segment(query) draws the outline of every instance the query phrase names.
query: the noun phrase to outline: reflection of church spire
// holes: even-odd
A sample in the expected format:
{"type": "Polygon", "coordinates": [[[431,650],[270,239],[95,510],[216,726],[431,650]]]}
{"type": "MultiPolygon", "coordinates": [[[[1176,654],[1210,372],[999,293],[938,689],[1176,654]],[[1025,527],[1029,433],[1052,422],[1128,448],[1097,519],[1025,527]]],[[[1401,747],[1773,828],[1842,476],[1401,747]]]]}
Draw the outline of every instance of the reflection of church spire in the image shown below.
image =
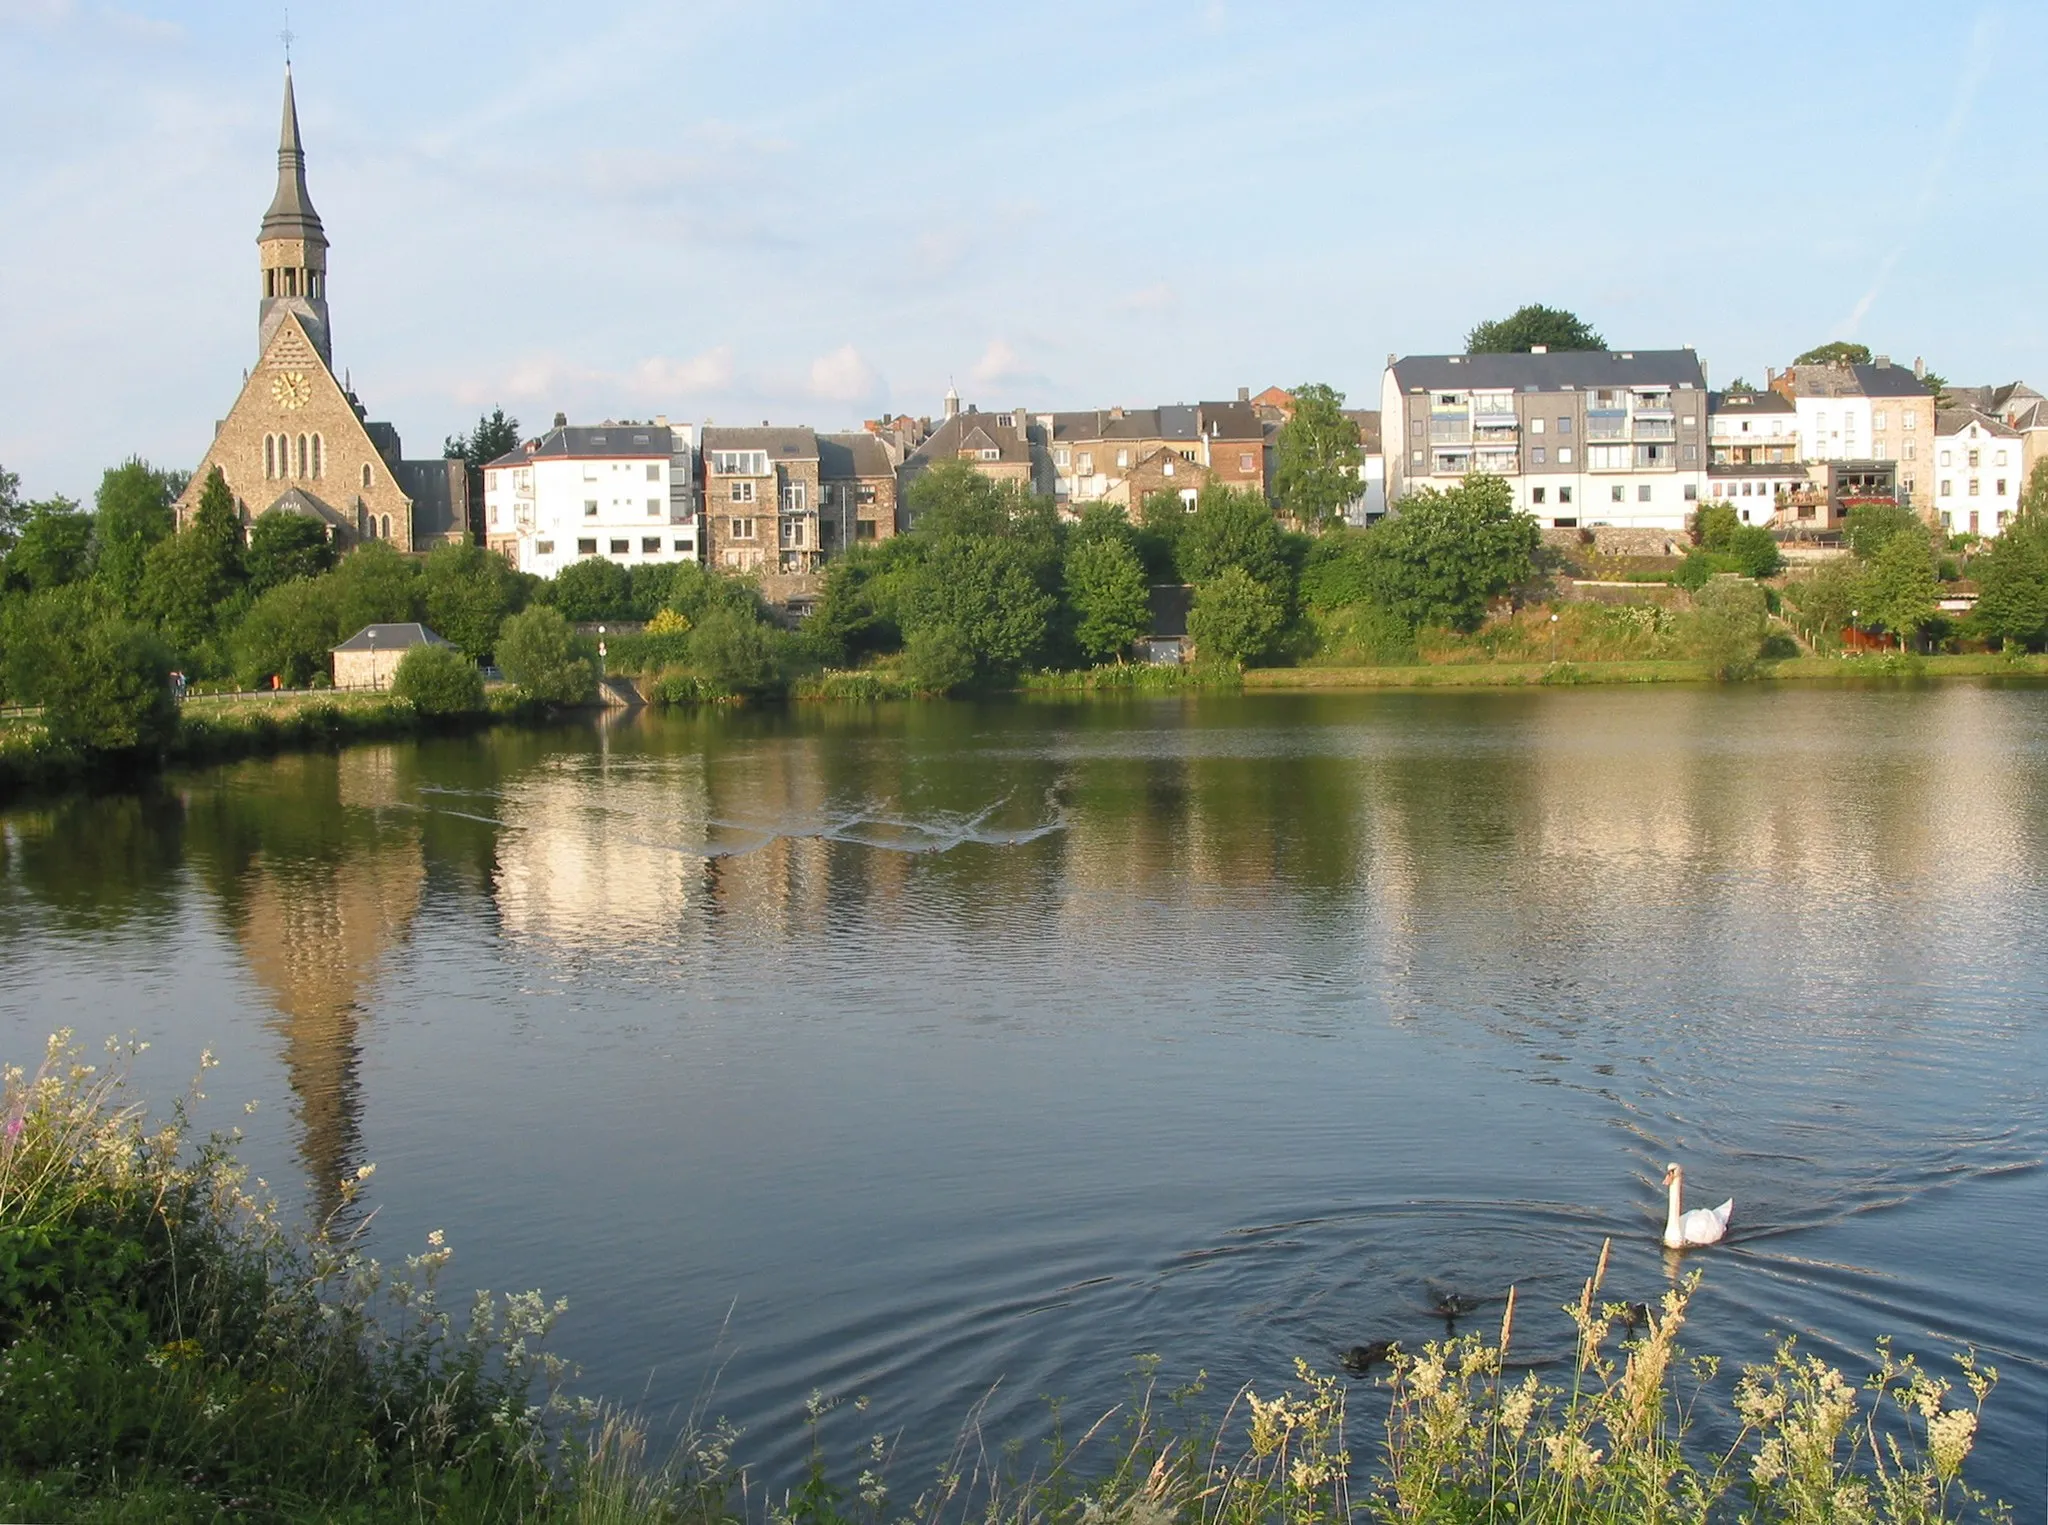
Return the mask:
{"type": "Polygon", "coordinates": [[[259,348],[264,350],[287,312],[295,312],[304,321],[323,360],[331,367],[326,284],[326,254],[328,245],[320,219],[310,200],[291,72],[287,64],[279,145],[276,189],[258,234],[263,287],[259,348]]]}

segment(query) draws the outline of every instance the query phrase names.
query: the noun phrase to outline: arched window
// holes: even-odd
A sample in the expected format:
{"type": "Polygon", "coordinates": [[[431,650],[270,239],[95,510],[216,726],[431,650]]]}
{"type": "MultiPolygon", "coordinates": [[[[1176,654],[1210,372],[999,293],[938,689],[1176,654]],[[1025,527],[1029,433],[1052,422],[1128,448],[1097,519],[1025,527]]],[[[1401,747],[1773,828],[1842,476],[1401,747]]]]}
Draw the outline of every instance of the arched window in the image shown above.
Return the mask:
{"type": "Polygon", "coordinates": [[[267,480],[274,479],[276,475],[275,462],[275,436],[266,433],[264,440],[264,454],[265,476],[267,480]]]}
{"type": "Polygon", "coordinates": [[[306,434],[299,434],[296,441],[295,476],[304,478],[310,475],[308,468],[309,442],[306,434]]]}
{"type": "Polygon", "coordinates": [[[362,487],[368,490],[373,484],[373,470],[371,464],[365,463],[361,469],[362,487]]]}
{"type": "Polygon", "coordinates": [[[311,438],[311,476],[316,479],[323,477],[323,437],[316,432],[311,438]]]}
{"type": "Polygon", "coordinates": [[[382,519],[382,528],[380,537],[388,541],[391,537],[391,520],[389,515],[384,515],[382,519]]]}

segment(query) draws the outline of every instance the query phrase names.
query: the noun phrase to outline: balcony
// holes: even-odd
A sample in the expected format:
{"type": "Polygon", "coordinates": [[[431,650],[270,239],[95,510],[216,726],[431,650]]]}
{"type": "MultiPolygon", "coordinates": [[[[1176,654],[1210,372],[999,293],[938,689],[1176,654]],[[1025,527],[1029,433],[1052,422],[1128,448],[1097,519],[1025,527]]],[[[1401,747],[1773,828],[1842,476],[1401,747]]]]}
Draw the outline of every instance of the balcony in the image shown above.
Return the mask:
{"type": "Polygon", "coordinates": [[[1512,447],[1518,442],[1519,428],[1517,421],[1511,416],[1503,421],[1475,418],[1473,437],[1476,444],[1496,443],[1512,447]]]}
{"type": "Polygon", "coordinates": [[[1432,470],[1434,475],[1448,475],[1463,476],[1469,473],[1472,468],[1472,455],[1470,451],[1439,451],[1435,453],[1432,470]]]}
{"type": "Polygon", "coordinates": [[[1671,442],[1676,440],[1676,426],[1668,413],[1661,418],[1639,412],[1634,417],[1633,438],[1638,441],[1661,442],[1671,442]]]}
{"type": "Polygon", "coordinates": [[[1502,476],[1519,474],[1519,451],[1512,449],[1481,449],[1474,452],[1473,470],[1489,475],[1502,476]]]}
{"type": "Polygon", "coordinates": [[[1617,410],[1588,410],[1585,435],[1592,440],[1620,440],[1627,437],[1628,418],[1625,412],[1617,410]]]}
{"type": "Polygon", "coordinates": [[[1470,422],[1463,414],[1455,417],[1432,417],[1430,424],[1430,439],[1435,443],[1468,443],[1472,437],[1470,422]]]}

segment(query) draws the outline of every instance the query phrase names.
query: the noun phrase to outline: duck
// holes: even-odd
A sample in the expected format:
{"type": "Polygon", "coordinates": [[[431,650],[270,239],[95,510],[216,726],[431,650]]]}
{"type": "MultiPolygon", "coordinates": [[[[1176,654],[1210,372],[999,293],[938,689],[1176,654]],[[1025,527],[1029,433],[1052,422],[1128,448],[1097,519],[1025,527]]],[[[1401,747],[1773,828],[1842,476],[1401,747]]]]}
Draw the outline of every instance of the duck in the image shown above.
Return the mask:
{"type": "Polygon", "coordinates": [[[1482,1299],[1462,1294],[1455,1291],[1437,1293],[1431,1309],[1438,1316],[1450,1321],[1465,1317],[1477,1311],[1482,1305],[1482,1299]]]}
{"type": "Polygon", "coordinates": [[[1353,1346],[1341,1353],[1340,1360],[1344,1367],[1354,1375],[1364,1375],[1375,1365],[1386,1360],[1395,1348],[1393,1342],[1382,1340],[1353,1346]]]}
{"type": "Polygon", "coordinates": [[[1662,1183],[1668,1190],[1668,1215],[1663,1234],[1663,1244],[1668,1248],[1676,1249],[1709,1245],[1720,1241],[1726,1233],[1734,1205],[1732,1197],[1716,1208],[1685,1211],[1682,1204],[1684,1173],[1682,1166],[1675,1162],[1668,1164],[1662,1183]]]}

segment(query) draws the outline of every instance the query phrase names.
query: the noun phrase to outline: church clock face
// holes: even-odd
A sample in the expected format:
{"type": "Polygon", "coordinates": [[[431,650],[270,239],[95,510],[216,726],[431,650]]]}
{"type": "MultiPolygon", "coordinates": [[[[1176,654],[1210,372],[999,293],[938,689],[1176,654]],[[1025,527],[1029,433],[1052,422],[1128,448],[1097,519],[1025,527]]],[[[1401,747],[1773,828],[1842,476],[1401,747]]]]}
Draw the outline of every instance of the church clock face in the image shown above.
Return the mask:
{"type": "Polygon", "coordinates": [[[309,380],[301,371],[291,371],[278,375],[272,383],[272,396],[279,406],[289,411],[294,411],[304,406],[310,400],[311,388],[309,380]]]}

